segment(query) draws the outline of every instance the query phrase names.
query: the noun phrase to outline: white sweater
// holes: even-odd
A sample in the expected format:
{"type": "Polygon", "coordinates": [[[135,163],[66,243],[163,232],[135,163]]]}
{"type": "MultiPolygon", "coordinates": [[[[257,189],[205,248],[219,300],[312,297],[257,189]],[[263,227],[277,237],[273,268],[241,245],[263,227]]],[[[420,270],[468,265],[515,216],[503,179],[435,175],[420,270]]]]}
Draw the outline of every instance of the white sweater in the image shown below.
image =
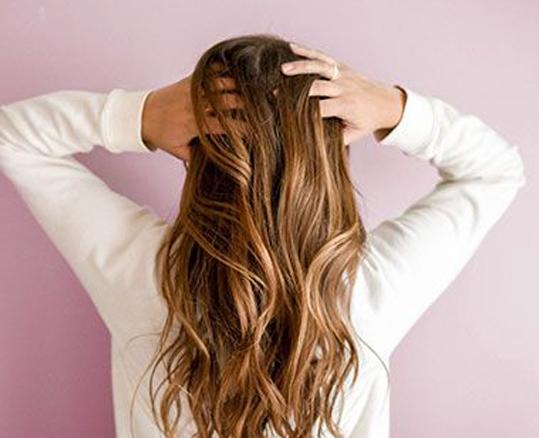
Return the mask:
{"type": "MultiPolygon", "coordinates": [[[[143,206],[116,192],[71,155],[78,152],[89,152],[98,144],[113,153],[129,152],[152,153],[141,140],[141,111],[149,91],[130,91],[115,89],[109,93],[63,90],[0,106],[0,168],[21,196],[38,222],[61,253],[89,294],[111,335],[113,400],[117,438],[129,438],[128,413],[130,399],[134,386],[151,356],[165,313],[164,305],[158,294],[154,268],[154,257],[160,240],[169,225],[148,206],[143,206]],[[155,335],[135,339],[128,343],[134,336],[151,333],[155,335]]],[[[436,167],[440,179],[427,195],[420,198],[399,215],[382,222],[368,233],[366,256],[359,270],[352,301],[354,324],[358,333],[388,365],[391,354],[400,341],[420,317],[450,284],[474,253],[482,240],[507,208],[525,182],[522,159],[518,149],[475,116],[461,113],[440,99],[424,96],[403,86],[408,96],[401,122],[379,143],[397,148],[407,156],[418,158],[436,167]]],[[[375,355],[358,341],[363,361],[358,380],[353,387],[348,386],[340,425],[345,435],[357,438],[389,438],[389,398],[385,370],[375,355]]],[[[146,378],[139,389],[134,411],[134,427],[137,438],[161,437],[151,419],[146,378]]],[[[182,412],[185,436],[193,432],[189,408],[184,399],[182,412]]],[[[153,383],[159,383],[162,376],[158,373],[153,383]]]]}

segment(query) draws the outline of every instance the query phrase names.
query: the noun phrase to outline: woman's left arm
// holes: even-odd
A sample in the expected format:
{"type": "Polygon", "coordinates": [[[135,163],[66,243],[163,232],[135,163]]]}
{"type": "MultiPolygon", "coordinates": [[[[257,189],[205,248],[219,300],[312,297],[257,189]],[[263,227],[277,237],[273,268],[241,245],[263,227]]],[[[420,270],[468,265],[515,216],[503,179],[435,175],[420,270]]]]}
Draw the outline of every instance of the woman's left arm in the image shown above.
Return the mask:
{"type": "Polygon", "coordinates": [[[153,264],[150,260],[167,223],[149,207],[141,205],[114,191],[101,179],[71,155],[80,152],[90,152],[96,144],[113,153],[129,152],[152,153],[141,138],[142,114],[146,98],[150,91],[128,91],[116,89],[108,93],[68,90],[54,92],[0,106],[0,170],[12,182],[33,215],[73,270],[85,288],[112,335],[127,335],[134,319],[134,306],[142,306],[144,299],[149,297],[148,286],[153,285],[153,264]]]}

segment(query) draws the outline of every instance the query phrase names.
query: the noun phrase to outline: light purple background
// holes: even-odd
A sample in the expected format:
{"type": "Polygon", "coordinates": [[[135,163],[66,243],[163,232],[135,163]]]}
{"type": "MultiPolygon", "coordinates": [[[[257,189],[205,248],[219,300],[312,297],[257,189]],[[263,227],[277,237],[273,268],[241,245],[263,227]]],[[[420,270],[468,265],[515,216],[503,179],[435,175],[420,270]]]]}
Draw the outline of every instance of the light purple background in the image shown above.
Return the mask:
{"type": "MultiPolygon", "coordinates": [[[[539,436],[539,290],[537,278],[538,218],[538,149],[536,132],[539,121],[538,3],[534,1],[432,1],[424,0],[330,1],[132,1],[2,0],[0,7],[0,104],[60,89],[79,89],[106,92],[114,88],[145,89],[161,87],[190,73],[201,52],[221,39],[253,32],[275,32],[289,39],[324,50],[366,75],[390,83],[398,83],[448,101],[462,111],[474,113],[522,148],[527,183],[461,274],[404,339],[392,359],[392,436],[397,438],[448,437],[530,438],[539,436]]],[[[109,335],[79,282],[4,177],[0,175],[0,436],[13,438],[44,437],[113,438],[114,432],[109,366],[109,335]]],[[[430,190],[438,176],[428,164],[414,161],[387,147],[377,147],[371,137],[351,151],[356,183],[366,198],[363,215],[369,229],[383,219],[398,214],[415,199],[430,190]]],[[[76,156],[120,192],[152,207],[169,219],[174,213],[185,174],[180,162],[161,152],[151,156],[131,154],[114,156],[98,147],[90,154],[76,156]]]]}

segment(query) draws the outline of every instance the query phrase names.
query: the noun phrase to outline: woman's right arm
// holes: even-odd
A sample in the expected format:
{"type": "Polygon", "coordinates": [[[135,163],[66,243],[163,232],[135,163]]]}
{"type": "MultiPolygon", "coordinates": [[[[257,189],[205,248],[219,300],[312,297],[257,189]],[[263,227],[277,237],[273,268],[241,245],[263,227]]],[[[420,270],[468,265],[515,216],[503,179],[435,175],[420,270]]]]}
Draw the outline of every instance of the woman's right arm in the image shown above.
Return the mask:
{"type": "Polygon", "coordinates": [[[507,141],[475,115],[461,113],[449,104],[437,98],[425,96],[402,86],[407,95],[406,103],[400,123],[379,143],[397,148],[407,156],[423,160],[435,167],[440,178],[428,194],[417,200],[398,216],[384,221],[368,233],[366,259],[366,279],[370,286],[368,295],[361,289],[354,294],[360,310],[362,300],[371,300],[370,306],[375,309],[376,337],[387,358],[400,341],[420,317],[451,283],[476,251],[481,242],[506,210],[526,181],[523,171],[523,163],[518,147],[507,141]]]}

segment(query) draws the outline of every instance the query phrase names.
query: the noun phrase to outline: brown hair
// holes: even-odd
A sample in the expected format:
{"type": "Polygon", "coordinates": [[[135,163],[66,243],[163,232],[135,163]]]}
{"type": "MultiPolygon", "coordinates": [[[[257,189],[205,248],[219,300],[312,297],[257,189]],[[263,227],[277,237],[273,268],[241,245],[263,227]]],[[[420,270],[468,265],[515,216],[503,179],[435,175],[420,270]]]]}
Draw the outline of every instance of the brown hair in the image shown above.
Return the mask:
{"type": "Polygon", "coordinates": [[[341,434],[331,415],[337,397],[350,371],[357,379],[359,364],[350,313],[350,298],[366,237],[354,196],[355,189],[349,175],[348,147],[343,141],[341,119],[320,117],[319,97],[308,95],[312,82],[323,77],[317,74],[286,76],[280,72],[281,63],[303,58],[291,51],[286,40],[271,34],[255,34],[223,40],[208,49],[198,61],[192,75],[191,96],[200,137],[194,138],[177,218],[167,232],[157,254],[160,291],[168,311],[154,359],[149,389],[154,419],[167,438],[177,435],[181,410],[180,395],[186,395],[197,430],[193,437],[208,438],[215,432],[222,438],[259,438],[270,425],[279,436],[310,437],[316,423],[323,420],[333,435],[341,434]],[[213,79],[217,77],[233,77],[244,104],[243,111],[227,109],[218,101],[213,79]],[[202,95],[210,97],[213,111],[228,135],[209,135],[202,95]],[[154,394],[153,377],[159,363],[166,369],[166,376],[154,394]],[[231,115],[244,121],[248,130],[240,131],[226,121],[231,115]],[[166,382],[157,417],[156,395],[166,382]]]}

